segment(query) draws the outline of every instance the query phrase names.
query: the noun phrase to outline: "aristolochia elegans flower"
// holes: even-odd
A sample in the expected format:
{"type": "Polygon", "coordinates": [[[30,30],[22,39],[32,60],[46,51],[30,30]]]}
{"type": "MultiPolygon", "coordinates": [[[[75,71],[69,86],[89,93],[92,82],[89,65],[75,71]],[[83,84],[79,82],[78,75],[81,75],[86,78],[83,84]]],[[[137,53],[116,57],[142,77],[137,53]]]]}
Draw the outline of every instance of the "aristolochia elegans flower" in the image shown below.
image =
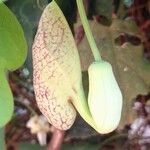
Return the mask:
{"type": "Polygon", "coordinates": [[[62,130],[66,130],[70,128],[74,122],[76,115],[76,110],[78,111],[85,121],[89,124],[96,130],[101,133],[106,133],[110,132],[116,128],[119,122],[121,114],[122,100],[121,92],[115,79],[113,74],[112,69],[110,64],[105,62],[95,63],[90,66],[89,71],[89,97],[87,103],[85,96],[82,83],[82,78],[80,62],[78,51],[75,44],[72,34],[65,18],[62,12],[57,5],[54,0],[45,8],[45,9],[40,20],[38,30],[34,41],[33,48],[33,75],[34,89],[38,106],[41,111],[46,117],[51,124],[57,128],[62,130]]]}

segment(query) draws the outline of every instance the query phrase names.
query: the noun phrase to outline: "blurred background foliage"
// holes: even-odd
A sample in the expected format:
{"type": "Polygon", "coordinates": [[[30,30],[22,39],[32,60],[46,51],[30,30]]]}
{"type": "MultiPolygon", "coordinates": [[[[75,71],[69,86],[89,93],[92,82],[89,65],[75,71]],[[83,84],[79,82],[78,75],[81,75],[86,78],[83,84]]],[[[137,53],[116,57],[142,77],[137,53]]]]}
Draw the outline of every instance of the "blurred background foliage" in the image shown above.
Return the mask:
{"type": "MultiPolygon", "coordinates": [[[[89,18],[92,31],[96,40],[98,47],[102,49],[102,57],[112,63],[120,85],[124,94],[124,106],[123,115],[119,130],[105,136],[101,136],[92,129],[78,116],[76,121],[71,130],[67,131],[64,141],[63,150],[96,150],[100,149],[107,150],[116,150],[129,148],[134,150],[140,147],[140,145],[136,143],[132,145],[128,137],[128,132],[132,123],[139,113],[135,113],[132,108],[133,104],[135,100],[143,101],[146,106],[149,99],[150,73],[150,19],[150,4],[149,0],[113,0],[84,0],[85,5],[88,18],[89,18]]],[[[24,66],[19,70],[10,74],[10,85],[14,95],[15,105],[15,109],[13,117],[11,121],[6,128],[6,139],[8,150],[18,149],[21,150],[47,149],[39,146],[35,135],[32,135],[26,127],[26,123],[34,112],[40,114],[35,101],[32,83],[32,55],[31,53],[32,45],[40,17],[44,9],[51,0],[7,0],[5,3],[15,14],[22,26],[25,34],[28,45],[28,56],[24,66]]],[[[56,1],[62,10],[71,28],[77,42],[80,56],[83,73],[83,80],[86,93],[88,93],[88,80],[87,69],[93,58],[89,46],[85,37],[79,17],[75,0],[56,0],[56,1]]],[[[50,140],[52,133],[48,133],[47,141],[50,140]]]]}

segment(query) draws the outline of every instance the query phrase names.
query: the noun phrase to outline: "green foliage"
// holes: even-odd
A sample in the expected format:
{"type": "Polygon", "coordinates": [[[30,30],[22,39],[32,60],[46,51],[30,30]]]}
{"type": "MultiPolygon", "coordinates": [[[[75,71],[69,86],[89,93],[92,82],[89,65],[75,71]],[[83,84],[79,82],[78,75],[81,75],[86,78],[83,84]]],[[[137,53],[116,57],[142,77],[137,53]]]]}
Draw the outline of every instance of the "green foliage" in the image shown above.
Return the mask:
{"type": "Polygon", "coordinates": [[[4,130],[3,128],[0,128],[0,148],[1,150],[5,150],[5,143],[4,130]]]}
{"type": "Polygon", "coordinates": [[[46,147],[42,147],[38,144],[22,143],[21,143],[18,145],[18,149],[21,150],[46,150],[46,147]]]}
{"type": "Polygon", "coordinates": [[[12,13],[4,4],[1,4],[0,7],[0,44],[0,58],[3,58],[5,62],[5,67],[3,68],[10,70],[14,70],[21,66],[23,63],[25,59],[27,46],[26,45],[26,41],[25,41],[23,32],[21,27],[15,16],[12,13]]]}
{"type": "Polygon", "coordinates": [[[26,41],[24,37],[23,31],[19,23],[13,13],[2,3],[0,5],[0,52],[0,117],[0,127],[4,126],[10,119],[13,111],[13,98],[7,79],[6,75],[8,70],[12,71],[15,70],[23,64],[25,60],[27,51],[27,46],[26,41]]]}
{"type": "Polygon", "coordinates": [[[11,118],[13,110],[13,98],[8,82],[6,76],[6,72],[5,74],[4,70],[0,70],[0,117],[1,115],[0,120],[0,127],[4,126],[11,118]]]}
{"type": "Polygon", "coordinates": [[[5,0],[0,0],[0,3],[7,1],[5,0]]]}
{"type": "MultiPolygon", "coordinates": [[[[62,146],[62,150],[97,150],[99,146],[99,144],[94,144],[85,143],[81,144],[65,144],[62,146]]],[[[22,150],[46,150],[46,148],[44,147],[39,146],[41,145],[36,144],[22,143],[20,143],[19,146],[19,148],[17,149],[22,150]]]]}

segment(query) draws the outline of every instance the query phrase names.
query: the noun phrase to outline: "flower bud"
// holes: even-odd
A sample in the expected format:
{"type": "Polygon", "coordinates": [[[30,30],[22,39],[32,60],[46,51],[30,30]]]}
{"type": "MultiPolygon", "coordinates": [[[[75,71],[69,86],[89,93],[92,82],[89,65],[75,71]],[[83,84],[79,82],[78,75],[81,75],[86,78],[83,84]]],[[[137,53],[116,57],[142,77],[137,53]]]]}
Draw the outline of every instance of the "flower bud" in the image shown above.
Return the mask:
{"type": "Polygon", "coordinates": [[[91,114],[94,121],[96,125],[97,129],[99,133],[104,134],[111,132],[115,129],[116,129],[119,123],[121,117],[122,103],[122,95],[119,87],[114,76],[113,71],[111,66],[112,65],[107,62],[103,61],[99,62],[95,62],[91,64],[88,70],[89,76],[89,88],[88,103],[91,114]]]}

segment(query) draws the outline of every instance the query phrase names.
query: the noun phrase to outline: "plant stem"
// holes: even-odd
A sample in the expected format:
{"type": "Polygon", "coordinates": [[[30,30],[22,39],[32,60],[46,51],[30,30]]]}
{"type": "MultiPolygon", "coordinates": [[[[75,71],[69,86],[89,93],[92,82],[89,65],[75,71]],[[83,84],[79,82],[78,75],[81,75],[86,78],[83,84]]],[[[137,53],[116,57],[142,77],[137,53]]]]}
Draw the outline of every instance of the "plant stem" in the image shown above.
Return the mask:
{"type": "Polygon", "coordinates": [[[83,2],[82,0],[77,0],[78,11],[79,11],[80,16],[83,26],[86,35],[91,48],[95,61],[99,61],[101,60],[101,56],[98,49],[93,36],[91,31],[90,28],[87,18],[86,14],[84,9],[83,2]]]}
{"type": "Polygon", "coordinates": [[[61,150],[62,143],[64,138],[65,132],[65,131],[54,128],[54,132],[53,133],[52,138],[49,145],[48,146],[47,150],[61,150]]]}
{"type": "Polygon", "coordinates": [[[5,133],[4,128],[0,128],[0,148],[1,150],[5,150],[6,149],[5,144],[5,133]]]}

